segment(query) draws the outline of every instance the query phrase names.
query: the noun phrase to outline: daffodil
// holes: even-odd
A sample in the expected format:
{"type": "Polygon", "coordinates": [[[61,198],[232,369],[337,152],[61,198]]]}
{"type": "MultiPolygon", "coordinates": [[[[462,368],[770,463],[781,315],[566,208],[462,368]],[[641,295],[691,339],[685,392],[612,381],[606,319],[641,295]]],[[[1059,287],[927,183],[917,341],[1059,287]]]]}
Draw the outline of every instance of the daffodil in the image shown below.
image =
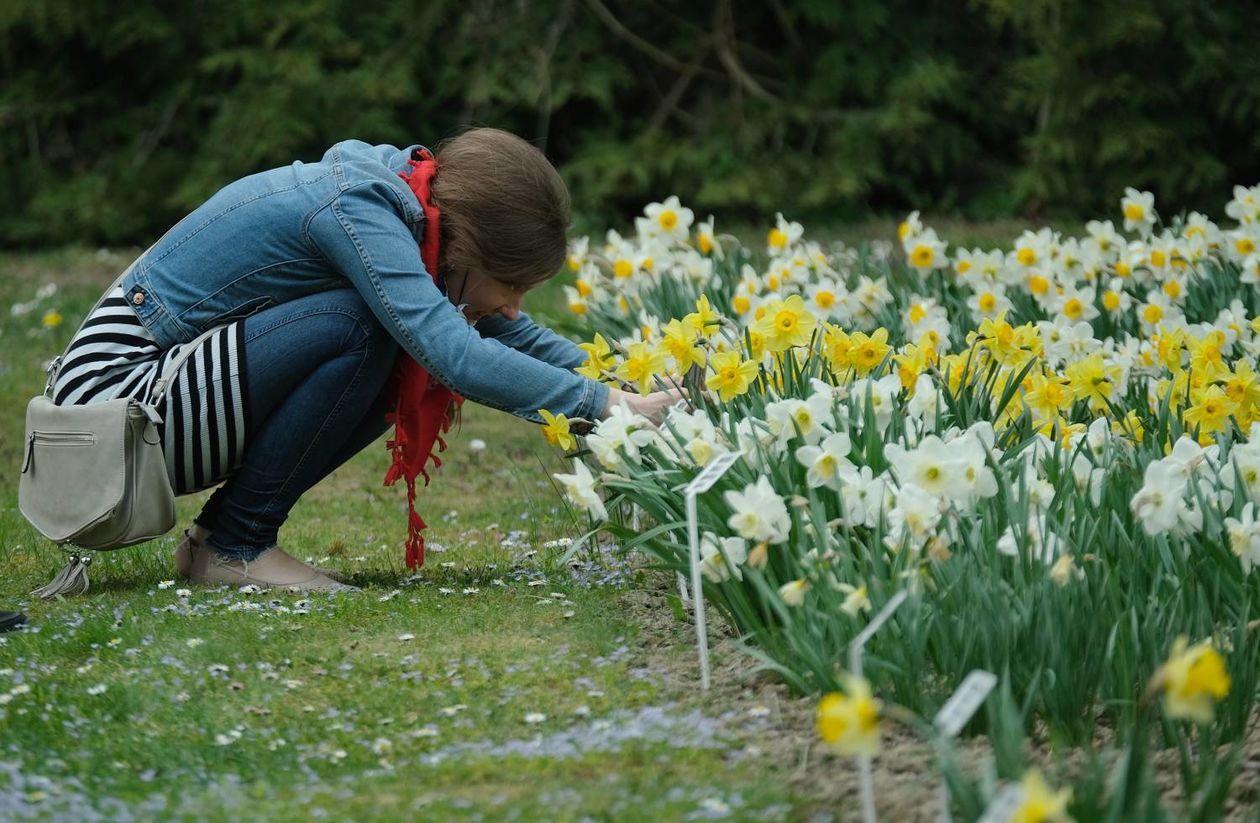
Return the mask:
{"type": "Polygon", "coordinates": [[[716,391],[723,402],[745,393],[757,376],[759,369],[755,361],[743,359],[739,351],[730,350],[712,355],[709,359],[709,374],[706,381],[706,388],[716,391]]]}
{"type": "Polygon", "coordinates": [[[1066,368],[1066,377],[1076,399],[1087,400],[1092,408],[1099,412],[1105,410],[1108,402],[1116,396],[1121,375],[1121,369],[1106,362],[1102,353],[1098,352],[1066,368]]]}
{"type": "Polygon", "coordinates": [[[1024,395],[1024,403],[1036,417],[1044,421],[1056,419],[1070,409],[1075,399],[1070,383],[1056,374],[1043,375],[1034,373],[1028,377],[1028,388],[1024,395]]]}
{"type": "Polygon", "coordinates": [[[549,411],[539,409],[538,413],[544,419],[543,432],[548,442],[552,445],[567,450],[573,449],[576,444],[576,439],[570,431],[570,423],[564,414],[553,414],[549,411]]]}
{"type": "Polygon", "coordinates": [[[811,586],[808,581],[802,578],[791,581],[779,587],[778,592],[780,597],[787,606],[797,607],[803,605],[806,594],[811,586]]]}
{"type": "Polygon", "coordinates": [[[860,677],[846,676],[842,682],[844,691],[827,693],[819,701],[816,711],[816,726],[820,739],[836,752],[845,755],[875,755],[880,749],[880,729],[881,703],[873,697],[869,682],[860,677]]]}
{"type": "Polygon", "coordinates": [[[631,344],[622,363],[615,369],[615,375],[623,380],[636,386],[641,394],[646,395],[650,393],[653,381],[665,368],[665,355],[647,342],[640,341],[631,344]]]}
{"type": "Polygon", "coordinates": [[[707,358],[707,351],[697,343],[698,331],[695,326],[673,318],[661,330],[661,349],[674,361],[674,367],[679,374],[686,372],[693,365],[704,368],[707,358]]]}
{"type": "Polygon", "coordinates": [[[1154,676],[1152,687],[1163,689],[1165,710],[1170,717],[1193,720],[1200,723],[1211,723],[1214,716],[1214,704],[1228,696],[1231,683],[1223,658],[1208,639],[1190,647],[1187,636],[1182,635],[1175,639],[1169,658],[1154,676]]]}
{"type": "Polygon", "coordinates": [[[63,321],[63,316],[57,310],[48,310],[42,317],[42,323],[43,327],[51,329],[60,326],[63,321]]]}
{"type": "Polygon", "coordinates": [[[569,499],[598,520],[607,520],[607,512],[604,505],[595,488],[595,480],[586,465],[579,459],[574,458],[574,472],[570,474],[558,473],[553,476],[561,485],[569,499]]]}
{"type": "Polygon", "coordinates": [[[1020,804],[1009,819],[1010,823],[1065,823],[1073,819],[1065,813],[1072,796],[1071,788],[1065,788],[1053,793],[1039,771],[1033,768],[1025,773],[1021,781],[1022,797],[1020,804]]]}
{"type": "Polygon", "coordinates": [[[1238,406],[1220,387],[1213,385],[1197,394],[1196,403],[1186,409],[1183,416],[1188,428],[1198,428],[1200,444],[1205,445],[1211,442],[1213,433],[1226,429],[1230,421],[1230,417],[1238,406]]]}
{"type": "Polygon", "coordinates": [[[864,376],[868,374],[883,362],[891,348],[887,342],[889,334],[886,328],[881,327],[870,335],[860,332],[856,332],[850,336],[849,362],[857,374],[864,376]]]}
{"type": "Polygon", "coordinates": [[[583,365],[575,369],[577,373],[592,379],[598,380],[603,378],[605,372],[612,369],[615,360],[611,347],[601,334],[596,333],[592,342],[588,343],[579,343],[577,347],[586,353],[587,359],[583,365]]]}
{"type": "Polygon", "coordinates": [[[798,295],[793,295],[784,300],[772,300],[764,305],[762,315],[753,325],[753,330],[763,336],[767,350],[773,353],[781,352],[795,346],[803,346],[807,344],[817,324],[816,318],[806,307],[802,298],[798,295]]]}
{"type": "Polygon", "coordinates": [[[701,294],[695,304],[695,311],[684,316],[684,322],[697,329],[698,333],[706,338],[717,328],[722,325],[722,317],[711,305],[707,295],[701,294]]]}

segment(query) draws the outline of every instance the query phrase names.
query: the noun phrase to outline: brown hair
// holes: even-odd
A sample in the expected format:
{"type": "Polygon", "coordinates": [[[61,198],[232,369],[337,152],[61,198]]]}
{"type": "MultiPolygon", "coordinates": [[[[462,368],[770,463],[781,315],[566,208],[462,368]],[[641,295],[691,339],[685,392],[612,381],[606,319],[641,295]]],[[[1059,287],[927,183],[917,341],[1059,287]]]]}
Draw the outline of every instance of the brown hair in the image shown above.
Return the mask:
{"type": "Polygon", "coordinates": [[[570,217],[569,193],[557,172],[540,150],[513,134],[493,128],[474,128],[440,143],[436,154],[437,172],[432,185],[432,199],[441,212],[440,254],[447,271],[472,270],[511,285],[530,286],[552,277],[564,266],[567,250],[566,231],[570,217]]]}

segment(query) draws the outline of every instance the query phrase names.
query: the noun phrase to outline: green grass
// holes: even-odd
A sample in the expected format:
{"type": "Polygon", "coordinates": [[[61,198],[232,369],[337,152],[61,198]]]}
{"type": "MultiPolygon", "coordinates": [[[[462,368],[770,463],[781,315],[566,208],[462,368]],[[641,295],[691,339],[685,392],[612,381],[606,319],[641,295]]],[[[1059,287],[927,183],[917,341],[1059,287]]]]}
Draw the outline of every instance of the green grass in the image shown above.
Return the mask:
{"type": "MultiPolygon", "coordinates": [[[[25,401],[43,387],[42,364],[60,351],[99,292],[127,262],[126,255],[71,250],[0,259],[0,461],[10,469],[0,476],[0,608],[25,608],[34,628],[0,637],[0,718],[0,817],[119,817],[124,806],[140,816],[173,819],[422,819],[675,819],[725,803],[736,817],[778,816],[797,802],[784,781],[752,760],[730,761],[729,721],[692,686],[670,685],[620,587],[583,587],[546,541],[581,533],[547,476],[564,465],[532,426],[471,405],[434,484],[420,495],[431,545],[425,568],[414,577],[403,568],[404,493],[379,484],[387,462],[382,444],[364,451],[306,495],[280,534],[291,552],[347,573],[362,592],[326,597],[195,588],[186,598],[159,584],[174,577],[171,555],[179,531],[143,545],[96,556],[88,595],[55,602],[36,601],[26,593],[49,579],[61,562],[58,550],[29,527],[16,509],[16,481],[25,401]],[[27,315],[12,316],[10,308],[50,281],[60,290],[27,315]],[[60,310],[66,321],[56,329],[41,327],[44,309],[60,310]],[[466,446],[475,437],[490,444],[479,456],[466,446]]],[[[179,524],[186,527],[207,495],[179,499],[179,524]]]]}

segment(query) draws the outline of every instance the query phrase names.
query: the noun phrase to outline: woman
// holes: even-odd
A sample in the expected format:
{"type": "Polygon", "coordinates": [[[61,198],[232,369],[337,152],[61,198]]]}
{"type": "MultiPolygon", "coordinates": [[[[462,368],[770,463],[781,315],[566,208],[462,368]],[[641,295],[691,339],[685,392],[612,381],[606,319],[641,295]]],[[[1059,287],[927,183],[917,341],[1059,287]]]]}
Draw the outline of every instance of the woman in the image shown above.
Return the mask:
{"type": "MultiPolygon", "coordinates": [[[[163,448],[175,493],[186,494],[219,484],[176,551],[176,571],[196,583],[293,587],[300,590],[337,590],[341,584],[278,547],[277,532],[302,494],[397,422],[388,482],[405,477],[410,496],[457,399],[447,391],[535,422],[541,409],[593,422],[622,402],[657,422],[676,394],[628,395],[572,372],[585,358],[575,344],[536,324],[520,310],[525,293],[560,270],[565,258],[569,203],[565,185],[540,151],[510,133],[475,128],[442,144],[435,159],[426,150],[346,141],[333,146],[318,163],[297,163],[233,181],[182,220],[135,262],[89,317],[68,348],[52,386],[55,403],[91,403],[124,396],[145,397],[164,366],[186,343],[206,330],[218,328],[180,368],[163,401],[163,448]]],[[[422,522],[412,507],[408,543],[408,565],[422,563],[422,522]]]]}

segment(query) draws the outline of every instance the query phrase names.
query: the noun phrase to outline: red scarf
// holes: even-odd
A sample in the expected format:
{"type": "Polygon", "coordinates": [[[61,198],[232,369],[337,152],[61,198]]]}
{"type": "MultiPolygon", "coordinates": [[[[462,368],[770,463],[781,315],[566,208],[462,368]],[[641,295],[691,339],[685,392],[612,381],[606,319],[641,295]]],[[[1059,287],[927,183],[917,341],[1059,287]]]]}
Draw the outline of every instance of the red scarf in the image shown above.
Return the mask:
{"type": "MultiPolygon", "coordinates": [[[[416,475],[423,475],[426,486],[431,481],[425,465],[431,458],[436,469],[442,462],[433,452],[435,443],[442,452],[447,446],[440,434],[449,431],[454,411],[463,401],[462,397],[433,379],[426,369],[409,356],[401,353],[396,361],[392,378],[397,389],[394,412],[386,415],[386,421],[395,425],[394,437],[386,443],[392,454],[392,463],[384,477],[384,486],[391,486],[401,477],[407,481],[409,523],[406,551],[406,565],[413,570],[424,563],[424,542],[422,531],[427,526],[415,509],[416,475]]],[[[437,171],[436,161],[427,149],[417,149],[408,162],[409,171],[399,175],[407,182],[422,207],[424,222],[420,251],[421,261],[436,284],[438,280],[439,211],[430,200],[430,184],[437,171]]]]}

